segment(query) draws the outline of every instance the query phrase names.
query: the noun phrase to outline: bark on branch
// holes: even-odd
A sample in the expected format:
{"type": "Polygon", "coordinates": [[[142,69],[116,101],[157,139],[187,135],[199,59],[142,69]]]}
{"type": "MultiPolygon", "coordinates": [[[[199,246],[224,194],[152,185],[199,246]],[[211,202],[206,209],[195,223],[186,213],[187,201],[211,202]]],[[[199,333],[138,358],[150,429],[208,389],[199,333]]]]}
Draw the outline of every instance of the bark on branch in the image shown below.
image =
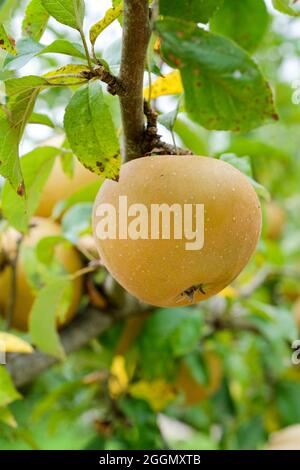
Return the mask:
{"type": "Polygon", "coordinates": [[[128,161],[141,156],[142,152],[144,133],[144,117],[143,84],[145,62],[150,35],[149,4],[148,0],[124,0],[123,40],[121,66],[119,78],[126,92],[120,99],[123,126],[124,138],[123,148],[124,160],[128,161]]]}
{"type": "MultiPolygon", "coordinates": [[[[67,355],[78,350],[89,343],[89,341],[96,337],[111,326],[118,316],[118,312],[113,310],[104,312],[94,309],[88,309],[76,318],[71,325],[65,328],[61,333],[61,341],[67,355]]],[[[30,355],[17,354],[8,354],[7,363],[7,368],[11,374],[13,380],[16,387],[21,388],[32,382],[37,376],[50,367],[59,361],[55,358],[38,351],[30,355]]]]}

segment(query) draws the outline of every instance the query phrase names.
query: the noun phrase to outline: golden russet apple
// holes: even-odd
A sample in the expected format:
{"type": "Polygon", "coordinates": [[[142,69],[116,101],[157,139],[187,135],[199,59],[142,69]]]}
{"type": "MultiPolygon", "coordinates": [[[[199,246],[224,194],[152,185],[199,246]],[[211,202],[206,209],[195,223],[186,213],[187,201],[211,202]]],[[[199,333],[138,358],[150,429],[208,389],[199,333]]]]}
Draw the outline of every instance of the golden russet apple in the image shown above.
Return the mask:
{"type": "Polygon", "coordinates": [[[193,405],[207,399],[215,393],[219,388],[221,383],[223,371],[221,359],[214,352],[206,352],[205,356],[208,372],[208,384],[200,384],[193,376],[187,365],[183,362],[180,364],[175,383],[176,389],[182,392],[185,398],[185,404],[189,405],[193,405]]]}
{"type": "MultiPolygon", "coordinates": [[[[12,325],[15,328],[23,331],[27,331],[30,312],[35,298],[35,296],[26,277],[24,266],[22,261],[22,257],[19,256],[17,265],[16,276],[16,291],[15,304],[13,312],[12,325]]],[[[49,219],[35,218],[33,221],[33,226],[30,230],[29,234],[25,237],[21,244],[31,247],[36,245],[43,237],[60,235],[61,231],[60,226],[49,219]]],[[[74,273],[82,268],[82,262],[80,256],[74,248],[59,244],[55,249],[55,256],[63,265],[67,273],[74,273]]],[[[12,267],[8,264],[0,273],[0,310],[3,315],[7,310],[11,291],[12,281],[12,267]]],[[[61,327],[70,322],[76,314],[81,298],[83,287],[82,278],[78,277],[74,281],[73,298],[70,306],[66,314],[64,323],[57,325],[61,327]]],[[[3,235],[1,245],[9,257],[13,257],[16,250],[17,239],[21,235],[10,227],[3,235]]]]}
{"type": "Polygon", "coordinates": [[[300,331],[300,298],[298,298],[298,300],[294,303],[293,308],[293,314],[295,322],[297,326],[299,333],[300,331]]]}
{"type": "MultiPolygon", "coordinates": [[[[240,171],[223,161],[211,158],[195,156],[165,156],[141,157],[122,165],[119,181],[105,180],[96,198],[93,217],[93,230],[101,260],[114,278],[130,293],[145,303],[166,307],[188,305],[208,298],[218,293],[231,283],[247,264],[257,245],[261,230],[261,208],[257,195],[246,177],[240,171]],[[187,249],[190,239],[186,237],[184,227],[181,232],[185,235],[178,240],[175,236],[175,217],[170,221],[170,239],[153,239],[149,221],[148,239],[120,238],[120,232],[125,228],[118,225],[120,213],[119,206],[120,196],[126,196],[128,209],[134,204],[143,204],[150,215],[153,205],[180,205],[183,214],[187,205],[194,209],[197,205],[204,205],[204,245],[201,250],[187,249]],[[103,217],[99,208],[106,204],[116,209],[115,227],[117,236],[104,238],[101,231],[103,227],[103,217]]],[[[192,217],[193,226],[197,223],[195,209],[192,217]]],[[[128,227],[133,218],[128,215],[128,227]]],[[[198,229],[197,236],[201,235],[198,229]]]]}
{"type": "Polygon", "coordinates": [[[273,434],[267,447],[267,450],[300,450],[300,424],[296,424],[285,428],[273,434]]]}
{"type": "Polygon", "coordinates": [[[35,215],[41,217],[50,217],[57,203],[71,197],[75,192],[79,191],[93,182],[98,180],[100,187],[101,178],[94,173],[88,170],[76,159],[74,161],[74,172],[71,178],[63,170],[60,160],[56,159],[53,168],[47,181],[43,189],[39,205],[35,215]]]}
{"type": "Polygon", "coordinates": [[[283,208],[275,201],[270,201],[266,206],[266,238],[270,240],[278,240],[281,236],[284,229],[284,226],[286,222],[286,214],[283,208]]]}

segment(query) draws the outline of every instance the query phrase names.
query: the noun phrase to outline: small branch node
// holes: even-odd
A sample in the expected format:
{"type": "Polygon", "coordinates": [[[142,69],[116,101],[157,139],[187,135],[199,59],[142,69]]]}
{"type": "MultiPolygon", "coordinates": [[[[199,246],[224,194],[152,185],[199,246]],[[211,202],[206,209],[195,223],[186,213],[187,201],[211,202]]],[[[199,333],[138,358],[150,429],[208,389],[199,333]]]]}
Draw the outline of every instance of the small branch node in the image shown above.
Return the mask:
{"type": "Polygon", "coordinates": [[[107,70],[106,70],[104,66],[100,64],[94,68],[95,76],[108,85],[107,90],[110,94],[115,95],[123,96],[125,94],[125,90],[122,83],[120,79],[112,74],[107,70]]]}

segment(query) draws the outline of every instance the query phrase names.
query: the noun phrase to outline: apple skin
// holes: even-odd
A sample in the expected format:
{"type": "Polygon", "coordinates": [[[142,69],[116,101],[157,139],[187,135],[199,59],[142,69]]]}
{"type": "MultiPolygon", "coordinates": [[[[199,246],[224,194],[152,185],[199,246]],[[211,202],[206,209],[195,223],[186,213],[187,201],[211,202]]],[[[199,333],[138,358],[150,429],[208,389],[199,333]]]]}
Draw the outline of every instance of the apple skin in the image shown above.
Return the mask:
{"type": "Polygon", "coordinates": [[[177,307],[194,303],[207,299],[221,291],[235,279],[248,262],[256,247],[260,236],[262,220],[260,203],[256,194],[246,176],[226,162],[212,158],[195,156],[166,156],[142,157],[122,165],[119,182],[105,180],[96,198],[93,215],[94,235],[101,260],[114,278],[131,294],[147,304],[164,307],[177,307]],[[135,203],[144,204],[150,212],[151,204],[205,204],[205,236],[204,247],[197,251],[186,251],[186,239],[178,240],[172,238],[168,240],[137,239],[98,239],[97,234],[97,225],[100,219],[96,213],[99,204],[108,203],[116,207],[118,216],[119,195],[128,197],[128,207],[135,203]],[[192,288],[193,295],[187,295],[186,291],[192,288]]]}
{"type": "Polygon", "coordinates": [[[295,424],[280,430],[272,435],[269,443],[266,450],[300,450],[300,424],[295,424]]]}
{"type": "Polygon", "coordinates": [[[100,177],[88,170],[76,159],[74,162],[74,173],[72,177],[70,177],[64,173],[61,163],[57,158],[54,164],[53,168],[43,189],[40,202],[35,214],[37,217],[51,217],[55,206],[60,202],[70,197],[78,191],[83,189],[94,182],[99,181],[99,188],[102,181],[100,177]]]}
{"type": "Polygon", "coordinates": [[[200,384],[193,376],[187,365],[183,361],[180,365],[176,379],[175,386],[179,391],[183,392],[185,399],[185,404],[190,406],[198,403],[211,397],[219,388],[222,380],[223,370],[221,359],[214,352],[208,352],[204,354],[208,366],[209,378],[208,384],[200,384]]]}
{"type": "MultiPolygon", "coordinates": [[[[30,314],[35,298],[35,294],[32,290],[27,278],[23,261],[19,256],[18,260],[16,274],[16,297],[11,326],[21,331],[27,332],[29,328],[29,322],[30,314]]],[[[29,247],[34,247],[39,241],[45,237],[59,235],[61,234],[61,227],[50,219],[39,218],[35,218],[31,221],[33,225],[28,234],[24,239],[21,244],[29,247]]],[[[62,264],[68,273],[72,274],[82,269],[83,265],[79,253],[72,247],[66,247],[62,245],[58,245],[55,250],[55,255],[62,264]]],[[[73,281],[73,294],[71,303],[63,321],[58,320],[58,328],[61,328],[71,322],[78,310],[83,291],[83,281],[80,276],[73,281]]],[[[7,311],[12,282],[12,268],[8,264],[0,273],[0,311],[3,315],[7,311]]],[[[5,233],[2,242],[2,249],[11,256],[14,256],[18,239],[20,235],[17,231],[10,227],[5,233]]]]}
{"type": "Polygon", "coordinates": [[[286,213],[282,207],[275,201],[272,201],[267,204],[265,209],[266,211],[266,238],[274,241],[279,240],[283,232],[286,221],[286,213]]]}
{"type": "Polygon", "coordinates": [[[293,306],[293,313],[294,319],[298,329],[298,330],[300,334],[300,296],[293,306]]]}

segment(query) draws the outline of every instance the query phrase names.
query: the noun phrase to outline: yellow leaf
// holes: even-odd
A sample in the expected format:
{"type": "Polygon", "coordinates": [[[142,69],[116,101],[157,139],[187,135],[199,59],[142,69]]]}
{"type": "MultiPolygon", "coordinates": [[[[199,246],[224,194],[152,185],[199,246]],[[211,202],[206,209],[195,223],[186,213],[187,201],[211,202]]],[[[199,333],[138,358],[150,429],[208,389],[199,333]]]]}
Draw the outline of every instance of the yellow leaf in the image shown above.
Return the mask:
{"type": "Polygon", "coordinates": [[[86,65],[80,64],[69,64],[47,73],[42,77],[50,79],[51,84],[55,84],[57,83],[69,85],[80,82],[80,81],[84,82],[84,78],[80,79],[80,77],[75,76],[83,72],[89,71],[89,69],[86,65]]]}
{"type": "Polygon", "coordinates": [[[153,48],[154,51],[158,53],[160,52],[161,46],[161,42],[160,38],[157,38],[155,41],[153,48]]]}
{"type": "Polygon", "coordinates": [[[94,45],[97,39],[103,30],[105,29],[121,15],[123,11],[123,2],[115,7],[113,7],[106,11],[105,16],[99,21],[91,27],[90,32],[90,40],[92,44],[93,45],[94,45]]]}
{"type": "Polygon", "coordinates": [[[16,427],[17,429],[17,423],[13,415],[9,409],[7,408],[0,408],[0,421],[4,423],[8,426],[15,429],[16,427]]]}
{"type": "Polygon", "coordinates": [[[8,333],[2,332],[0,332],[0,350],[2,350],[2,352],[11,353],[21,353],[28,354],[33,353],[33,349],[31,345],[17,336],[8,333]],[[4,351],[3,352],[2,347],[4,347],[4,351]]]}
{"type": "Polygon", "coordinates": [[[175,70],[163,77],[159,77],[152,83],[151,88],[151,94],[149,87],[144,88],[144,97],[147,99],[154,99],[160,96],[174,94],[178,94],[183,92],[183,87],[179,70],[175,70]]]}
{"type": "Polygon", "coordinates": [[[12,55],[16,55],[17,53],[15,45],[15,41],[9,36],[8,35],[3,25],[1,23],[0,25],[0,48],[4,50],[12,55]]]}
{"type": "Polygon", "coordinates": [[[237,291],[233,287],[229,286],[224,289],[218,294],[220,297],[229,298],[236,298],[238,295],[237,291]]]}
{"type": "Polygon", "coordinates": [[[131,395],[135,398],[140,399],[147,401],[154,411],[158,412],[164,409],[176,396],[176,394],[173,386],[161,379],[159,379],[152,382],[142,380],[133,384],[129,387],[129,391],[131,395]]]}
{"type": "Polygon", "coordinates": [[[114,357],[111,367],[110,374],[108,384],[109,392],[111,397],[115,399],[121,395],[127,390],[129,382],[129,378],[126,369],[125,360],[124,356],[118,355],[114,357]]]}

